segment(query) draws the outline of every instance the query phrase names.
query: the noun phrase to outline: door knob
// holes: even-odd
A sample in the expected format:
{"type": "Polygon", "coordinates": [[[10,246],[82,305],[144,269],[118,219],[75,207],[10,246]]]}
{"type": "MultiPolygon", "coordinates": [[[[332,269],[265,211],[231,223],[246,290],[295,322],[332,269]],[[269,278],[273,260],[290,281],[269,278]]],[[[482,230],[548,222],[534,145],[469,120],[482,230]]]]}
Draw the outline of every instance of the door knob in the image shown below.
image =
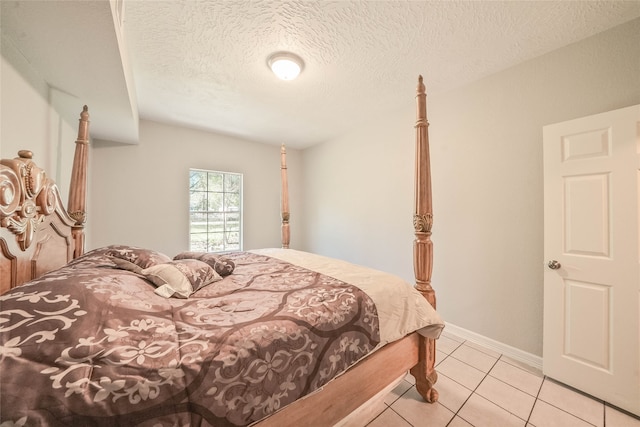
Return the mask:
{"type": "Polygon", "coordinates": [[[561,268],[561,264],[556,260],[550,260],[547,265],[549,269],[556,270],[560,268],[561,268]]]}

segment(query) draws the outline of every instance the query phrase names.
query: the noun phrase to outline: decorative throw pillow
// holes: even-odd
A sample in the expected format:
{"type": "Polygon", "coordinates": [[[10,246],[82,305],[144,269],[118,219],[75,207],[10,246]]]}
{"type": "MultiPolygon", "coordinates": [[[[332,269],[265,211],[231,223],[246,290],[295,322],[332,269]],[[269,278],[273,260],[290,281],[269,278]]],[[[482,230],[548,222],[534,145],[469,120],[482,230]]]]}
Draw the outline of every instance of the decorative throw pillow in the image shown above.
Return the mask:
{"type": "Polygon", "coordinates": [[[233,261],[218,254],[203,252],[196,252],[189,251],[180,253],[174,257],[174,260],[189,259],[194,259],[202,261],[213,267],[218,274],[223,277],[230,275],[234,271],[235,265],[233,261]]]}
{"type": "Polygon", "coordinates": [[[117,245],[113,245],[106,248],[105,255],[115,258],[122,259],[133,263],[142,268],[147,268],[162,263],[166,263],[172,260],[170,257],[162,253],[153,250],[141,248],[133,246],[117,245]]]}
{"type": "Polygon", "coordinates": [[[190,259],[170,261],[165,263],[157,264],[147,268],[143,268],[129,261],[118,258],[113,258],[114,263],[120,268],[134,272],[143,276],[157,287],[155,293],[166,298],[174,297],[179,298],[187,298],[196,291],[209,284],[213,283],[223,278],[208,264],[198,260],[190,259]]]}

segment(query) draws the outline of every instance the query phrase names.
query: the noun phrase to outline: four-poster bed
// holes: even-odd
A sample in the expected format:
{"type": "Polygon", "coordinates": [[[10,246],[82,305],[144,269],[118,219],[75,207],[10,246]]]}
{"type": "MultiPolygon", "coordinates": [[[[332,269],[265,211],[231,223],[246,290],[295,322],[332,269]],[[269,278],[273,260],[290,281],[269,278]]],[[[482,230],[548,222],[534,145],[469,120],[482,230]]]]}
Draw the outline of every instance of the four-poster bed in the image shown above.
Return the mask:
{"type": "Polygon", "coordinates": [[[435,295],[430,283],[432,264],[430,175],[425,91],[421,76],[417,87],[415,239],[414,246],[415,289],[392,275],[290,249],[286,154],[281,148],[282,201],[282,248],[219,255],[183,253],[173,259],[151,250],[125,246],[102,247],[84,254],[84,236],[88,123],[87,107],[81,115],[67,210],[62,205],[57,187],[33,161],[31,152],[21,151],[18,159],[2,160],[0,172],[0,262],[2,274],[0,302],[0,420],[26,424],[157,425],[191,424],[200,425],[362,425],[372,417],[367,402],[382,399],[409,370],[416,379],[416,388],[428,403],[436,401],[435,341],[444,325],[435,311],[435,295]],[[400,312],[384,302],[400,296],[400,312]],[[188,292],[184,295],[172,280],[178,275],[188,292]]]}

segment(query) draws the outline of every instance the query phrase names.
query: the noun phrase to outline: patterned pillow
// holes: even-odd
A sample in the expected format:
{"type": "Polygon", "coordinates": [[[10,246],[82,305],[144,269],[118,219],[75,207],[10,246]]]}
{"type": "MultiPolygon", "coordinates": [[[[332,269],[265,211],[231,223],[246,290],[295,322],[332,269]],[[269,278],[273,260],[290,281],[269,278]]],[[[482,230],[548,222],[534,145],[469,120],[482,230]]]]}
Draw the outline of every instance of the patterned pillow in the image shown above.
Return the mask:
{"type": "Polygon", "coordinates": [[[218,274],[223,277],[230,275],[234,271],[235,265],[233,261],[218,254],[203,252],[194,252],[189,251],[180,253],[173,258],[174,260],[189,259],[194,259],[202,261],[213,267],[218,274]]]}
{"type": "Polygon", "coordinates": [[[147,268],[161,263],[165,263],[171,261],[170,257],[162,253],[153,250],[141,248],[133,246],[117,245],[113,245],[105,248],[106,250],[105,255],[116,258],[122,259],[133,263],[142,268],[147,268]]]}
{"type": "Polygon", "coordinates": [[[135,264],[125,260],[117,258],[113,258],[114,263],[120,268],[134,272],[143,276],[157,287],[155,293],[166,298],[174,297],[179,298],[187,298],[198,290],[207,285],[213,283],[223,278],[208,264],[198,260],[190,259],[170,261],[165,263],[157,264],[147,268],[142,268],[135,264]]]}

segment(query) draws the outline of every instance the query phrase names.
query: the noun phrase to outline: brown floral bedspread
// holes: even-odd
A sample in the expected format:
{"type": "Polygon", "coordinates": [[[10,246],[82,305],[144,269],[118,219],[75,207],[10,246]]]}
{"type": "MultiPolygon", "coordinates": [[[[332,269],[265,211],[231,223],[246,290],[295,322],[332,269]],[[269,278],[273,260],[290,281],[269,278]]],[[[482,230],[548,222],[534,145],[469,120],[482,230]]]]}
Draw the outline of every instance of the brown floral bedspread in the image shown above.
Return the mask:
{"type": "Polygon", "coordinates": [[[12,425],[126,426],[247,425],[266,416],[322,386],[372,350],[380,340],[375,304],[359,289],[335,279],[265,256],[248,253],[229,254],[236,266],[233,274],[196,292],[188,299],[164,298],[155,294],[153,285],[132,272],[116,269],[103,250],[96,250],[67,266],[0,296],[0,421],[12,425]]]}

